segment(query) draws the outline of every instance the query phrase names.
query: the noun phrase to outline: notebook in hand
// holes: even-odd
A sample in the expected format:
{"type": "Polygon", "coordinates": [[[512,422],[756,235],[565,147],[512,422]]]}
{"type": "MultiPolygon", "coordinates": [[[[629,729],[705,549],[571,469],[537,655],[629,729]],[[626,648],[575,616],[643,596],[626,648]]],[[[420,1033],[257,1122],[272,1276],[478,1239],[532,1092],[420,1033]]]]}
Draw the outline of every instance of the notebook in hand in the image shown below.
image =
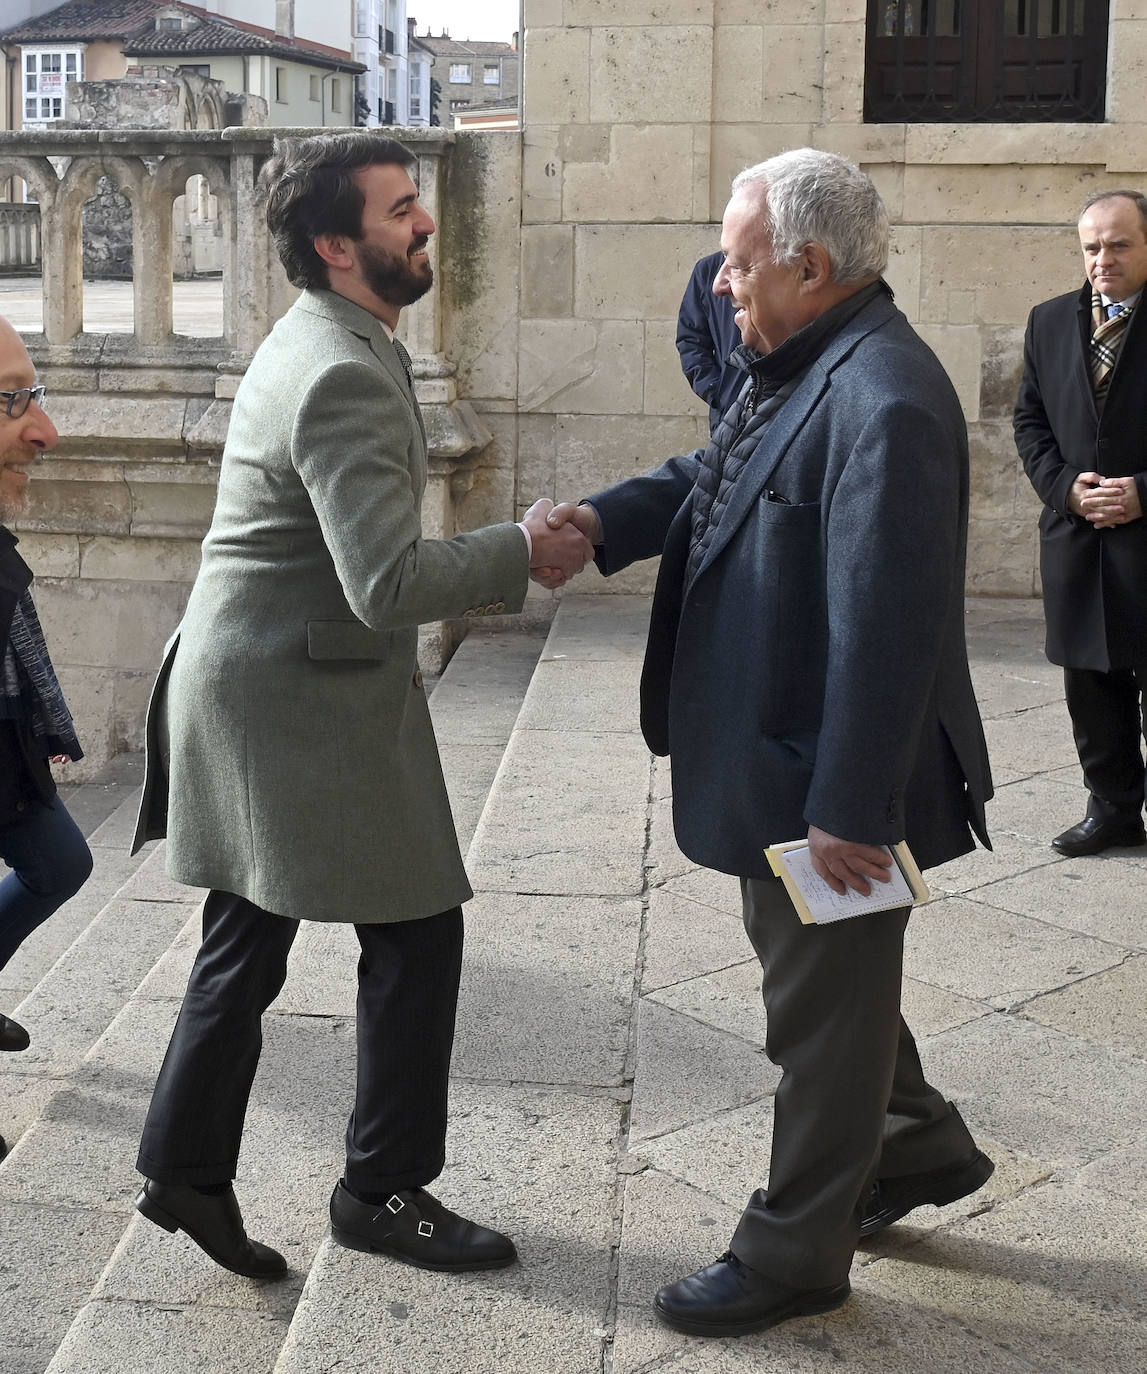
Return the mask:
{"type": "Polygon", "coordinates": [[[802,922],[806,924],[823,924],[859,915],[893,909],[926,901],[931,894],[905,842],[883,847],[894,859],[889,882],[870,881],[871,892],[866,896],[849,887],[843,894],[837,894],[813,867],[807,839],[769,846],[764,852],[774,873],[781,878],[802,922]]]}

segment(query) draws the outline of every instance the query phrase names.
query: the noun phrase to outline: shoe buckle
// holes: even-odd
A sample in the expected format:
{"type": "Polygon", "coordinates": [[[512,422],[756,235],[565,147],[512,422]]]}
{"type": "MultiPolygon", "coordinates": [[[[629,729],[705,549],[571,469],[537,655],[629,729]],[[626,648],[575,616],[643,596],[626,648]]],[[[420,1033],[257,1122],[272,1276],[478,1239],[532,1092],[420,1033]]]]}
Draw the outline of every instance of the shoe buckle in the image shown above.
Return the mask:
{"type": "Polygon", "coordinates": [[[434,1223],[423,1220],[418,1223],[417,1231],[419,1236],[427,1239],[433,1235],[434,1223]]]}
{"type": "Polygon", "coordinates": [[[386,1209],[392,1214],[396,1214],[404,1208],[405,1204],[403,1200],[397,1195],[392,1195],[385,1205],[386,1209]]]}

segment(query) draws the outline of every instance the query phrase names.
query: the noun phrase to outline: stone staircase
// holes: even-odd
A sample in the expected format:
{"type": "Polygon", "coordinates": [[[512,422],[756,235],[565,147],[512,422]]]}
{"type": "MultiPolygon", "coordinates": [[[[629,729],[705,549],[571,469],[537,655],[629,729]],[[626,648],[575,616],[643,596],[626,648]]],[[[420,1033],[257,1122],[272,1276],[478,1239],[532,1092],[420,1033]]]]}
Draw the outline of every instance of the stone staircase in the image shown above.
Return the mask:
{"type": "Polygon", "coordinates": [[[648,1308],[653,1290],[722,1252],[747,1192],[765,1179],[776,1071],[764,1057],[758,969],[741,931],[736,880],[695,868],[672,844],[668,768],[650,758],[637,729],[635,701],[649,603],[640,597],[565,597],[549,635],[473,632],[436,686],[430,702],[472,882],[446,1169],[434,1188],[446,1203],[514,1235],[523,1263],[495,1274],[435,1276],[332,1245],[327,1234],[327,1196],[341,1169],[342,1136],[352,1096],[355,938],[347,928],[305,926],[285,990],[269,1014],[236,1187],[250,1230],[287,1254],[289,1280],[264,1286],[219,1271],[184,1237],[160,1232],[131,1209],[138,1131],[197,943],[197,895],[166,880],[159,847],[127,859],[139,761],[126,760],[69,799],[97,854],[96,876],[0,973],[0,1006],[30,1026],[34,1049],[0,1062],[0,1127],[14,1148],[0,1167],[0,1374],[713,1374],[816,1374],[841,1364],[865,1374],[1090,1374],[1143,1367],[1147,1148],[1147,1018],[1147,850],[1070,863],[1047,849],[1047,838],[1077,815],[1081,797],[1058,673],[1042,660],[1038,605],[979,601],[968,613],[976,678],[1000,790],[989,817],[997,847],[929,874],[935,897],[910,923],[905,1004],[936,1082],[951,1091],[999,1169],[982,1194],[889,1231],[856,1258],[853,1301],[840,1311],[738,1342],[696,1342],[658,1327],[648,1308]]]}

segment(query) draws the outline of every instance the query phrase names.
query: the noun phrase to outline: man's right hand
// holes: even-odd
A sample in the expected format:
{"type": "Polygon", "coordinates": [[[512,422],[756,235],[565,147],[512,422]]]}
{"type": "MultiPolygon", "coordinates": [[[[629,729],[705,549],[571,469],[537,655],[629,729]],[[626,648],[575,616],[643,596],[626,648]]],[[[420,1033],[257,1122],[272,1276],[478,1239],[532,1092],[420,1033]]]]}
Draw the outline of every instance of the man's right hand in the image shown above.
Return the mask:
{"type": "Polygon", "coordinates": [[[1071,511],[1099,528],[1119,522],[1123,512],[1119,493],[1106,490],[1102,485],[1104,479],[1098,472],[1083,472],[1075,479],[1070,490],[1068,502],[1071,511]]]}
{"type": "Polygon", "coordinates": [[[530,562],[531,576],[545,585],[559,586],[566,580],[580,572],[593,557],[593,547],[577,523],[564,519],[552,524],[546,517],[558,510],[548,498],[541,498],[530,507],[521,522],[529,532],[532,544],[530,562]]]}

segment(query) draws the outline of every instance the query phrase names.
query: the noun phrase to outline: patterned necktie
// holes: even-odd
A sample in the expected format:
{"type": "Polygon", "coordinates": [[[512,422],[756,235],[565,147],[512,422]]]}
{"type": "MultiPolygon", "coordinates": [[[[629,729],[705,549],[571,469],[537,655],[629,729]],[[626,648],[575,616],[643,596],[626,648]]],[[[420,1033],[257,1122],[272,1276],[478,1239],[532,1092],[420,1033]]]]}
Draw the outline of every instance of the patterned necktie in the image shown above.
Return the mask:
{"type": "Polygon", "coordinates": [[[394,348],[406,374],[408,385],[412,391],[414,387],[412,359],[402,342],[395,338],[393,342],[394,348]]]}
{"type": "Polygon", "coordinates": [[[1092,299],[1092,314],[1094,327],[1090,345],[1090,361],[1094,387],[1097,398],[1104,396],[1126,332],[1134,307],[1114,306],[1115,312],[1109,318],[1099,293],[1094,293],[1092,299]]]}

